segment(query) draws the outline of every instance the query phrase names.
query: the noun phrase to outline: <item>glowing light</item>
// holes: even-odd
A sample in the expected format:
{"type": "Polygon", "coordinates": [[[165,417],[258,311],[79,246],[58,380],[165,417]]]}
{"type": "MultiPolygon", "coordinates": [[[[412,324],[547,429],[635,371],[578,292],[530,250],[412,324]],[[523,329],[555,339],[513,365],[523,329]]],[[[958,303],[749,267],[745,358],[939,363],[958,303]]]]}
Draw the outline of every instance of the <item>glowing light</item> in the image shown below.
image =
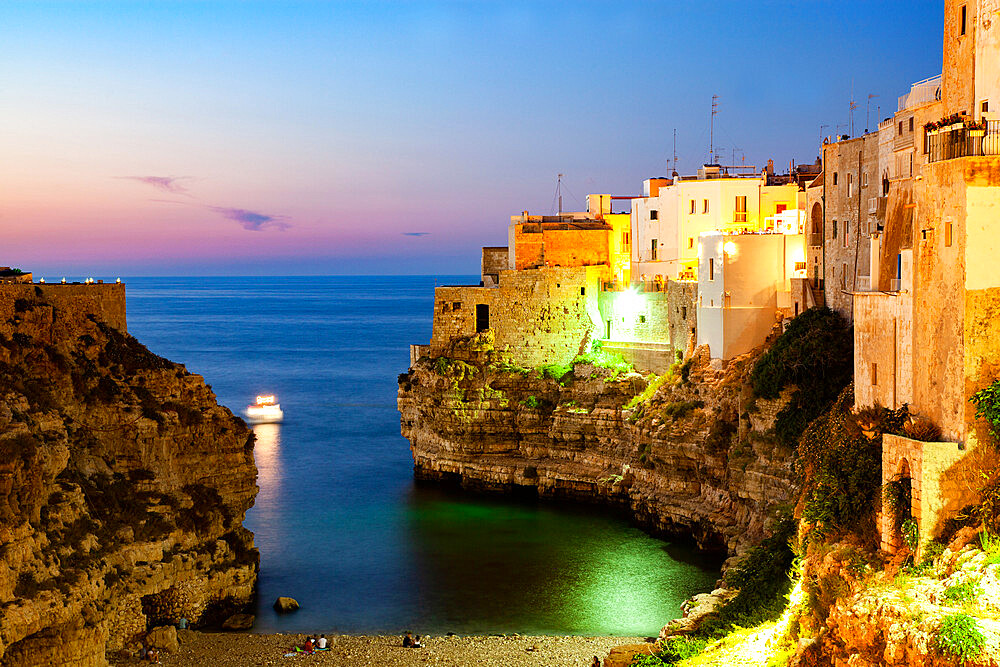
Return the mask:
{"type": "Polygon", "coordinates": [[[275,405],[275,395],[257,395],[256,398],[256,404],[260,406],[275,405]]]}
{"type": "Polygon", "coordinates": [[[728,241],[724,243],[724,252],[731,255],[736,253],[736,244],[732,241],[728,241]]]}

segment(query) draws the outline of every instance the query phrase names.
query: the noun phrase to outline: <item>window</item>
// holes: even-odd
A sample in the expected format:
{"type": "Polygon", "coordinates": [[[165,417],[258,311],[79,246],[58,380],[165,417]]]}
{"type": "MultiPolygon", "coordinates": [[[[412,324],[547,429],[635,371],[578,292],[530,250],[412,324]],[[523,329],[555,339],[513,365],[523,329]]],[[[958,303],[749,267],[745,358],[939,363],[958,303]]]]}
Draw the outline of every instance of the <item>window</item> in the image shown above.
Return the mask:
{"type": "Polygon", "coordinates": [[[848,198],[852,197],[853,189],[853,174],[848,173],[847,192],[847,196],[848,198]]]}
{"type": "Polygon", "coordinates": [[[862,176],[862,187],[865,188],[868,186],[868,175],[866,171],[862,176]]]}
{"type": "Polygon", "coordinates": [[[735,196],[735,207],[734,222],[747,222],[747,198],[745,195],[735,196]]]}
{"type": "Polygon", "coordinates": [[[779,203],[777,204],[776,205],[776,214],[780,214],[787,210],[787,204],[783,203],[779,203]]]}
{"type": "Polygon", "coordinates": [[[898,124],[898,134],[900,137],[903,133],[903,121],[899,121],[898,124]]]}
{"type": "Polygon", "coordinates": [[[843,226],[843,231],[842,235],[843,247],[847,248],[849,244],[849,233],[850,229],[849,222],[845,220],[845,224],[843,226]]]}
{"type": "Polygon", "coordinates": [[[981,113],[988,113],[989,109],[988,99],[981,102],[981,113]]]}
{"type": "Polygon", "coordinates": [[[908,129],[910,133],[914,131],[914,118],[911,116],[909,119],[909,125],[908,129]]]}
{"type": "Polygon", "coordinates": [[[688,242],[688,248],[693,250],[694,246],[694,239],[693,237],[689,237],[688,242]]]}
{"type": "Polygon", "coordinates": [[[628,248],[630,245],[630,232],[622,232],[622,240],[621,244],[623,248],[628,248]]]}
{"type": "Polygon", "coordinates": [[[832,231],[831,238],[833,239],[837,239],[838,233],[838,224],[837,220],[833,220],[832,223],[832,231]]]}
{"type": "Polygon", "coordinates": [[[681,311],[682,319],[686,319],[687,317],[687,310],[686,306],[681,306],[681,311]]]}
{"type": "Polygon", "coordinates": [[[847,278],[848,265],[844,262],[842,266],[841,283],[841,290],[846,292],[847,287],[846,276],[847,278]]]}
{"type": "Polygon", "coordinates": [[[953,238],[953,222],[947,222],[945,228],[945,246],[948,247],[952,246],[953,238]]]}
{"type": "Polygon", "coordinates": [[[709,258],[709,279],[710,281],[714,281],[714,258],[709,258]]]}
{"type": "Polygon", "coordinates": [[[877,363],[872,362],[870,366],[871,366],[871,385],[875,387],[878,383],[877,378],[878,378],[877,371],[877,363]]]}
{"type": "Polygon", "coordinates": [[[485,331],[489,329],[489,306],[486,304],[476,304],[476,331],[477,333],[485,331]]]}
{"type": "Polygon", "coordinates": [[[703,199],[703,206],[702,213],[706,215],[709,211],[709,200],[707,199],[703,199]]]}
{"type": "Polygon", "coordinates": [[[585,295],[585,287],[581,287],[580,290],[581,297],[585,295]]]}
{"type": "Polygon", "coordinates": [[[658,220],[658,210],[650,210],[649,213],[649,219],[652,220],[658,220]]]}
{"type": "Polygon", "coordinates": [[[838,183],[838,174],[839,173],[835,172],[833,174],[833,184],[835,187],[838,183]]]}
{"type": "Polygon", "coordinates": [[[651,260],[657,260],[657,239],[651,239],[651,260]]]}
{"type": "Polygon", "coordinates": [[[689,213],[693,215],[696,211],[696,203],[694,199],[689,200],[689,213]]]}
{"type": "Polygon", "coordinates": [[[452,303],[452,310],[460,310],[462,305],[462,303],[458,301],[452,303]]]}
{"type": "Polygon", "coordinates": [[[966,35],[967,13],[967,8],[965,4],[960,7],[960,35],[966,35]]]}

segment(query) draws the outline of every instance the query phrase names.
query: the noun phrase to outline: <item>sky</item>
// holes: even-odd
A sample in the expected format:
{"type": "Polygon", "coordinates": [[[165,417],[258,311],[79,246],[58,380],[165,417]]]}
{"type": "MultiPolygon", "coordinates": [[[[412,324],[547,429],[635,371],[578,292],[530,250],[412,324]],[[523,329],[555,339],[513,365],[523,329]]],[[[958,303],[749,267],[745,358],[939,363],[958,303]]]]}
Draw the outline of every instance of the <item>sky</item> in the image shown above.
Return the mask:
{"type": "Polygon", "coordinates": [[[711,95],[719,95],[714,138],[723,163],[813,162],[824,135],[850,132],[849,100],[856,99],[855,135],[870,127],[893,112],[911,83],[940,73],[943,1],[839,0],[675,2],[22,2],[7,0],[0,13],[0,262],[45,276],[401,274],[476,274],[483,245],[505,245],[510,214],[554,212],[557,174],[563,174],[563,210],[582,210],[588,193],[641,195],[643,179],[670,173],[675,128],[678,171],[691,174],[708,159],[711,95]]]}

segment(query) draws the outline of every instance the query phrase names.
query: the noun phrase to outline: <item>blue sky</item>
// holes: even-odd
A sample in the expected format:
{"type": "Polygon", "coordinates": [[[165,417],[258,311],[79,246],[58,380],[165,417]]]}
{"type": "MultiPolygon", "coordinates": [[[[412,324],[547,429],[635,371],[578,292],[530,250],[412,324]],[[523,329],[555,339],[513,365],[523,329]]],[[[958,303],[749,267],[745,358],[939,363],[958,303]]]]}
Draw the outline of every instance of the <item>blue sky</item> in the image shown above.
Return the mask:
{"type": "Polygon", "coordinates": [[[769,157],[779,166],[816,159],[821,135],[847,131],[853,89],[856,133],[864,129],[866,96],[873,93],[870,126],[891,113],[911,82],[940,73],[943,2],[765,2],[698,3],[520,3],[10,2],[0,5],[0,91],[0,188],[0,226],[8,236],[0,262],[51,273],[132,275],[314,273],[475,273],[481,245],[504,244],[511,213],[551,211],[557,172],[565,174],[565,208],[580,208],[587,193],[639,194],[643,178],[665,174],[675,127],[680,170],[688,174],[707,158],[710,96],[720,95],[715,137],[723,159],[763,165],[769,157]]]}

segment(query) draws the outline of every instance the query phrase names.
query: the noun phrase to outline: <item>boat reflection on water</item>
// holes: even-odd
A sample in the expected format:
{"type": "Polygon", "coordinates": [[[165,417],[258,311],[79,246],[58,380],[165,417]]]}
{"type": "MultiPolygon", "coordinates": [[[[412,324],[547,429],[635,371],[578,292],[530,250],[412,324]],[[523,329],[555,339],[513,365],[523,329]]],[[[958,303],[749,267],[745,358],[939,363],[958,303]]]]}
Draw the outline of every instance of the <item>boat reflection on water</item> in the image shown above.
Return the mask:
{"type": "Polygon", "coordinates": [[[258,502],[266,498],[277,497],[280,491],[281,473],[281,457],[280,453],[281,439],[281,425],[277,423],[253,424],[252,429],[256,437],[254,449],[254,456],[258,472],[257,481],[260,488],[258,495],[258,502]]]}

